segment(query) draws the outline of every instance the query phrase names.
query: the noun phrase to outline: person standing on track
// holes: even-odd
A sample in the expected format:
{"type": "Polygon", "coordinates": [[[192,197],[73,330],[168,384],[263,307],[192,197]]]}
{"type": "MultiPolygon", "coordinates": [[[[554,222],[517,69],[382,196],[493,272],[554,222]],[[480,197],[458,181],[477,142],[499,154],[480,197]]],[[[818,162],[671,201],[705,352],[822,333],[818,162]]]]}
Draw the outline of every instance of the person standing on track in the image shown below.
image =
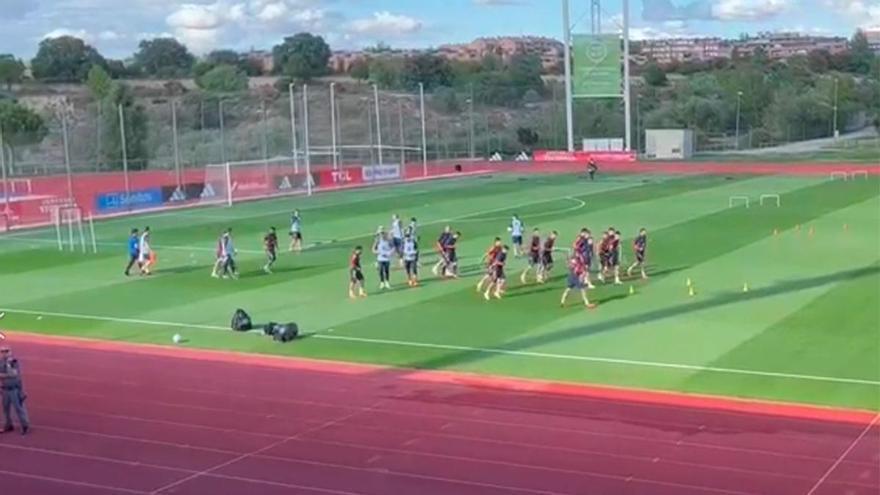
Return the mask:
{"type": "Polygon", "coordinates": [[[128,240],[128,249],[129,261],[124,272],[125,276],[130,276],[130,271],[136,263],[140,269],[139,257],[140,251],[139,231],[136,227],[130,231],[130,236],[128,240]]]}
{"type": "Polygon", "coordinates": [[[10,432],[14,430],[12,418],[12,409],[14,409],[19,421],[22,435],[26,435],[30,429],[30,424],[27,410],[24,404],[26,397],[23,390],[20,362],[13,356],[10,347],[2,346],[0,350],[0,386],[2,386],[2,403],[5,422],[1,433],[10,432]]]}

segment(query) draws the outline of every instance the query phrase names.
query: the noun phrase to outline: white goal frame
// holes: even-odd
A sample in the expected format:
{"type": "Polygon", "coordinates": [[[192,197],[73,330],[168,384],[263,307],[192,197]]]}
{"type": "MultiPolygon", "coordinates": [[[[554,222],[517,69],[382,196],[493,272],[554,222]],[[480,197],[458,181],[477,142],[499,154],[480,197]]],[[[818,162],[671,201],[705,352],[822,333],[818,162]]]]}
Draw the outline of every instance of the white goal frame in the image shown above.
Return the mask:
{"type": "Polygon", "coordinates": [[[745,203],[745,207],[748,208],[750,207],[750,198],[747,196],[739,195],[729,196],[729,208],[733,208],[736,203],[743,202],[745,203]]]}
{"type": "Polygon", "coordinates": [[[759,200],[760,206],[764,206],[765,200],[775,200],[776,208],[781,207],[781,198],[779,194],[761,194],[759,200]]]}
{"type": "MultiPolygon", "coordinates": [[[[292,158],[288,157],[276,157],[276,158],[253,160],[208,164],[204,166],[205,174],[204,178],[205,188],[210,185],[208,171],[212,169],[221,171],[225,190],[222,198],[219,198],[215,201],[206,201],[202,204],[224,204],[229,207],[233,206],[235,202],[234,195],[234,188],[233,169],[237,167],[246,167],[261,166],[265,167],[265,175],[266,185],[271,184],[272,177],[270,171],[271,166],[279,164],[290,164],[294,168],[293,173],[297,173],[298,168],[292,158]]],[[[311,173],[310,168],[307,164],[306,171],[307,176],[306,185],[306,194],[310,196],[313,192],[313,182],[311,178],[311,173]]],[[[273,195],[267,194],[267,198],[273,195]]]]}
{"type": "Polygon", "coordinates": [[[869,174],[867,170],[856,170],[858,171],[853,171],[851,174],[851,178],[852,180],[856,180],[858,178],[863,178],[868,181],[869,175],[869,174]]]}
{"type": "Polygon", "coordinates": [[[83,253],[87,253],[87,237],[93,253],[97,253],[97,243],[95,233],[93,217],[89,214],[88,218],[84,218],[82,209],[76,206],[59,206],[51,210],[53,223],[55,227],[56,239],[59,251],[64,251],[68,249],[72,252],[77,250],[78,244],[83,253]],[[88,234],[85,230],[84,223],[88,223],[88,234]]]}
{"type": "Polygon", "coordinates": [[[840,179],[844,181],[848,181],[848,176],[847,172],[843,171],[834,171],[830,173],[830,180],[834,181],[835,180],[840,179]]]}

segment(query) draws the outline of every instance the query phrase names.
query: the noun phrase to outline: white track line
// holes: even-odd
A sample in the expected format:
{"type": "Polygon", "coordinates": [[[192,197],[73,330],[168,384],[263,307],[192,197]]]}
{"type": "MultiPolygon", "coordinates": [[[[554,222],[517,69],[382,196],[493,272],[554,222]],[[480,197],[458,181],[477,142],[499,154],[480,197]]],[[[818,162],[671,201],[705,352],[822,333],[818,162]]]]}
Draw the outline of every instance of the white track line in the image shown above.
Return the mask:
{"type": "Polygon", "coordinates": [[[865,436],[880,420],[880,414],[877,414],[872,421],[848,447],[836,460],[823,475],[807,493],[806,495],[813,495],[816,491],[827,479],[832,473],[844,460],[849,454],[865,436]]]}
{"type": "MultiPolygon", "coordinates": [[[[336,335],[316,332],[311,337],[321,339],[382,345],[456,351],[473,353],[501,355],[610,364],[724,374],[756,376],[818,382],[853,384],[880,387],[880,381],[863,379],[835,377],[767,371],[648,361],[592,356],[575,355],[495,348],[486,348],[449,344],[430,343],[336,335]]],[[[215,325],[197,324],[104,316],[10,308],[0,308],[0,310],[11,315],[15,313],[73,319],[110,322],[162,327],[228,331],[229,328],[215,325]]]]}
{"type": "Polygon", "coordinates": [[[0,470],[0,475],[10,476],[42,481],[46,481],[62,485],[68,485],[95,490],[101,490],[111,492],[118,492],[140,495],[147,495],[149,492],[116,487],[114,487],[85,482],[81,482],[46,476],[28,474],[3,470],[0,470]]]}

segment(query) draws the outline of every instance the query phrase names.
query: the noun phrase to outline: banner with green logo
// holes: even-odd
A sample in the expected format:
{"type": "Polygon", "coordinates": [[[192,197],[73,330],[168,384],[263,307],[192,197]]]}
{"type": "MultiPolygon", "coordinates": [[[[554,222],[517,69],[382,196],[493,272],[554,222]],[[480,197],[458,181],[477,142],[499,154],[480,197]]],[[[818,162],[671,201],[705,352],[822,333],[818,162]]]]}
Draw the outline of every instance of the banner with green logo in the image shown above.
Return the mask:
{"type": "Polygon", "coordinates": [[[622,50],[620,37],[616,34],[602,34],[596,35],[582,34],[573,36],[573,70],[572,75],[573,93],[575,97],[619,97],[622,93],[622,50]]]}

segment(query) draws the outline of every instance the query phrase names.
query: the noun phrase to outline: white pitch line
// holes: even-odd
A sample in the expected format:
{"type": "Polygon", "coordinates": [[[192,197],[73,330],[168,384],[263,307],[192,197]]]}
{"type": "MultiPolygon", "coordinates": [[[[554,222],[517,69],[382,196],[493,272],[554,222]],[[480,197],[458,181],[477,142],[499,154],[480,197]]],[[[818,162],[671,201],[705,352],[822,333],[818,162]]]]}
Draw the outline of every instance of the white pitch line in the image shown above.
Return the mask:
{"type": "MultiPolygon", "coordinates": [[[[564,360],[690,371],[778,378],[807,381],[853,384],[880,387],[880,381],[852,378],[847,378],[732,368],[717,367],[615,358],[505,349],[501,348],[486,348],[449,344],[430,343],[347,336],[315,332],[311,337],[321,339],[371,344],[444,350],[559,360],[564,360]]],[[[9,308],[0,308],[0,311],[13,315],[17,313],[21,314],[96,321],[101,321],[174,328],[230,331],[230,328],[215,325],[195,324],[93,315],[9,308]]]]}
{"type": "Polygon", "coordinates": [[[880,414],[877,414],[871,422],[837,459],[816,483],[807,493],[806,495],[813,495],[816,491],[826,480],[831,474],[844,460],[856,446],[865,436],[880,420],[880,414]]]}

